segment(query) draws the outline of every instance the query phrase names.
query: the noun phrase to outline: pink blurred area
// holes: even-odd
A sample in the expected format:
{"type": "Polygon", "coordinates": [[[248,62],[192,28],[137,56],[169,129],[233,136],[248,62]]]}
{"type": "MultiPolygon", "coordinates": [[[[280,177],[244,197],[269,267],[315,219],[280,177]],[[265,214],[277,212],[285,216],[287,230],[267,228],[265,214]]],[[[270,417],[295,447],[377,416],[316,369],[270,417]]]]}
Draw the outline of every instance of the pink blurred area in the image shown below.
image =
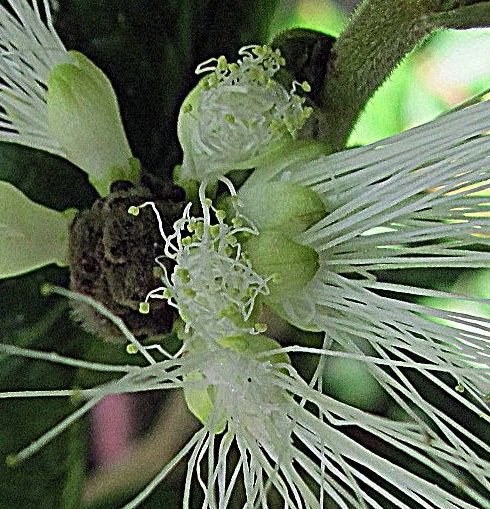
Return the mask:
{"type": "Polygon", "coordinates": [[[135,411],[133,395],[129,394],[119,394],[107,396],[91,411],[91,441],[92,457],[97,468],[103,468],[108,467],[123,456],[129,449],[134,438],[135,411]]]}

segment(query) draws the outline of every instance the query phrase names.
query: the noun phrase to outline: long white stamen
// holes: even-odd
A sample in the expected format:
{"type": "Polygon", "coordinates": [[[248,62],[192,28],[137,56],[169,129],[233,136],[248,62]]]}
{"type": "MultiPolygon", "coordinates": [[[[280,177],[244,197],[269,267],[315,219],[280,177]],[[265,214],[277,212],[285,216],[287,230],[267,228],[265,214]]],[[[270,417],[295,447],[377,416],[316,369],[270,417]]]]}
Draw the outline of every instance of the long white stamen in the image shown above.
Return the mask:
{"type": "MultiPolygon", "coordinates": [[[[224,213],[215,208],[205,194],[207,183],[202,182],[198,192],[203,217],[190,217],[190,204],[185,208],[183,217],[174,223],[174,233],[167,235],[163,230],[163,224],[155,204],[151,202],[129,208],[129,212],[133,214],[143,206],[151,206],[158,219],[160,232],[165,243],[165,253],[176,263],[171,276],[165,269],[162,275],[163,286],[148,292],[141,312],[148,312],[150,298],[167,299],[168,304],[178,309],[181,316],[185,323],[184,330],[187,334],[191,333],[212,341],[225,336],[258,333],[253,324],[246,323],[253,311],[255,301],[259,294],[268,294],[267,278],[263,278],[253,270],[248,260],[243,256],[241,246],[236,237],[239,234],[255,234],[256,230],[252,227],[242,225],[242,218],[238,216],[232,219],[232,227],[224,222],[224,213]],[[212,224],[211,211],[215,214],[218,220],[218,224],[212,224]],[[192,234],[184,237],[184,233],[192,234]]],[[[225,184],[236,194],[231,181],[224,179],[225,184]]],[[[162,258],[158,257],[156,261],[163,268],[162,258]]]]}
{"type": "Polygon", "coordinates": [[[47,0],[43,0],[44,9],[47,20],[47,27],[43,22],[39,10],[37,0],[32,0],[32,5],[27,1],[8,0],[9,5],[16,15],[11,14],[5,7],[0,6],[0,71],[5,84],[0,84],[0,141],[14,142],[50,152],[63,157],[67,157],[58,140],[50,135],[45,98],[48,74],[57,64],[72,63],[72,59],[53,28],[49,6],[47,0]]]}
{"type": "Polygon", "coordinates": [[[115,365],[84,361],[63,356],[60,355],[55,352],[43,352],[30,349],[22,348],[11,345],[0,343],[0,353],[9,355],[18,356],[47,361],[83,369],[87,369],[95,371],[127,373],[141,369],[137,366],[125,365],[115,365]]]}
{"type": "Polygon", "coordinates": [[[78,293],[72,292],[63,288],[50,285],[46,285],[44,288],[44,293],[53,293],[61,295],[65,297],[85,303],[97,310],[100,314],[113,322],[128,340],[147,360],[151,364],[156,364],[155,360],[134,336],[129,330],[122,320],[113,314],[104,306],[87,295],[83,295],[78,293]]]}

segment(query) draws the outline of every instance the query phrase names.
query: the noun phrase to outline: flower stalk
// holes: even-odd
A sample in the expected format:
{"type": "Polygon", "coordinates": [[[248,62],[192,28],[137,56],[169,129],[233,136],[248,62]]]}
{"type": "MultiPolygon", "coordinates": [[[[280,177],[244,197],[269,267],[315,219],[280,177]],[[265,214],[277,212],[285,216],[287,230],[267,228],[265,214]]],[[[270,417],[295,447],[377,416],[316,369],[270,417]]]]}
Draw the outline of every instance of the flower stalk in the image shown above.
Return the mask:
{"type": "Polygon", "coordinates": [[[406,55],[435,31],[445,28],[470,28],[490,26],[490,5],[488,1],[474,2],[465,2],[437,0],[364,0],[357,8],[347,28],[342,33],[334,44],[325,77],[321,97],[323,121],[320,126],[320,137],[336,150],[344,148],[356,120],[367,102],[406,55]]]}

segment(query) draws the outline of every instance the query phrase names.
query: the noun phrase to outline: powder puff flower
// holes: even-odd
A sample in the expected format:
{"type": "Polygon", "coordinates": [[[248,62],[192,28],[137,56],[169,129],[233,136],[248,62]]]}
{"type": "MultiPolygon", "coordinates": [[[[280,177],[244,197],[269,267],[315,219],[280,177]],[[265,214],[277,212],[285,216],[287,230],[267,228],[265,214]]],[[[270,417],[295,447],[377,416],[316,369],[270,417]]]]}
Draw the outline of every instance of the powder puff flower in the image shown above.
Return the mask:
{"type": "MultiPolygon", "coordinates": [[[[182,507],[189,507],[191,491],[199,485],[203,493],[202,508],[226,508],[237,502],[246,507],[273,507],[278,496],[287,508],[347,507],[453,508],[487,508],[490,465],[485,456],[488,444],[422,394],[410,375],[417,372],[455,398],[468,411],[489,419],[482,392],[488,382],[488,333],[484,320],[453,312],[445,312],[388,297],[382,291],[453,298],[450,294],[378,281],[368,272],[374,268],[424,266],[437,259],[439,265],[487,266],[488,256],[464,247],[485,241],[484,199],[473,193],[486,185],[488,104],[483,103],[446,116],[444,130],[439,120],[380,143],[304,163],[301,176],[286,165],[271,175],[259,169],[234,200],[238,211],[228,225],[222,212],[215,209],[200,189],[202,217],[192,218],[188,208],[170,236],[163,234],[168,253],[177,263],[172,276],[162,275],[164,286],[148,296],[172,299],[185,323],[182,349],[174,356],[166,354],[162,345],[142,346],[121,321],[92,299],[60,289],[54,291],[94,306],[103,315],[113,320],[130,342],[128,352],[139,352],[148,360],[148,367],[100,365],[3,345],[2,352],[125,374],[118,381],[75,393],[86,401],[77,411],[8,461],[13,464],[32,455],[108,394],[182,388],[189,408],[204,425],[141,493],[124,507],[137,507],[185,456],[189,458],[182,507]],[[336,186],[337,193],[322,194],[320,186],[313,188],[326,207],[326,216],[308,228],[299,225],[289,239],[318,253],[316,272],[292,294],[277,292],[271,301],[267,289],[282,284],[255,270],[253,248],[243,254],[240,236],[230,241],[239,219],[249,221],[243,246],[261,237],[261,217],[247,217],[245,197],[260,179],[300,183],[313,180],[317,168],[319,182],[336,186]],[[404,411],[404,420],[385,419],[336,401],[321,392],[325,358],[330,355],[348,356],[365,362],[385,390],[404,411]],[[323,347],[284,346],[258,333],[253,324],[254,299],[263,300],[298,325],[324,331],[323,347]],[[335,220],[340,224],[338,237],[347,243],[326,258],[312,237],[335,220]],[[297,372],[287,354],[316,353],[320,360],[312,379],[307,382],[297,372]],[[228,307],[235,286],[240,297],[227,324],[235,335],[225,335],[218,319],[223,307],[228,307]],[[349,430],[358,430],[377,440],[376,452],[354,439],[349,430]],[[368,246],[357,251],[358,265],[347,248],[355,241],[368,246]],[[188,288],[202,300],[192,309],[188,288]],[[470,333],[458,327],[469,321],[475,326],[470,333]],[[350,196],[350,201],[333,206],[331,202],[350,196]],[[331,348],[333,340],[344,348],[340,352],[331,348]],[[352,183],[366,187],[362,196],[352,183]],[[453,380],[438,377],[439,372],[450,374],[453,380]],[[230,270],[221,270],[227,256],[230,270]],[[430,132],[433,144],[424,145],[430,132]],[[191,229],[188,241],[181,232],[191,229]],[[447,325],[429,319],[441,317],[447,325]],[[249,324],[249,330],[234,327],[249,324]]],[[[73,390],[3,393],[1,397],[73,396],[73,390]]],[[[128,211],[134,215],[147,204],[139,204],[128,211]]],[[[318,211],[318,203],[312,199],[312,209],[318,211]]]]}
{"type": "MultiPolygon", "coordinates": [[[[484,268],[490,265],[488,253],[474,248],[488,245],[488,200],[479,190],[488,189],[490,145],[488,130],[490,123],[490,102],[484,102],[447,115],[428,124],[369,146],[315,159],[302,164],[284,162],[268,169],[257,169],[238,194],[246,204],[274,182],[305,186],[321,198],[327,211],[325,217],[302,232],[290,232],[294,241],[317,253],[319,269],[300,291],[282,293],[280,298],[266,300],[281,316],[307,330],[321,330],[347,350],[362,356],[371,348],[380,358],[407,361],[415,354],[436,368],[452,374],[452,383],[436,383],[457,398],[455,387],[467,389],[479,401],[490,389],[490,355],[486,319],[480,319],[481,332],[470,334],[461,329],[474,319],[464,313],[448,312],[397,299],[393,295],[438,297],[465,301],[465,297],[383,281],[378,275],[383,271],[417,268],[465,267],[484,268]],[[475,366],[470,377],[467,369],[475,366]],[[442,319],[444,323],[435,323],[435,319],[442,319]]],[[[384,371],[373,366],[380,382],[405,408],[415,395],[402,373],[393,369],[393,377],[402,384],[395,387],[384,371]]],[[[266,265],[269,257],[260,240],[251,245],[250,257],[256,266],[266,265]]],[[[245,206],[241,212],[260,225],[262,211],[252,206],[245,206]]],[[[430,380],[437,381],[429,371],[426,375],[430,380]]],[[[283,272],[289,271],[285,262],[283,272]]]]}
{"type": "MultiPolygon", "coordinates": [[[[291,144],[308,115],[301,99],[276,83],[272,77],[282,63],[280,55],[266,48],[244,48],[243,60],[234,65],[221,59],[184,104],[178,126],[185,156],[181,177],[201,180],[199,195],[202,216],[192,217],[189,206],[169,236],[161,229],[166,254],[175,264],[172,274],[161,273],[162,286],[149,294],[139,310],[146,314],[151,298],[165,298],[177,308],[184,326],[179,335],[183,344],[179,352],[171,356],[161,344],[143,346],[122,321],[90,297],[47,286],[44,293],[56,292],[89,305],[115,324],[128,341],[128,353],[140,353],[149,364],[143,367],[94,363],[2,344],[0,352],[122,375],[118,380],[88,389],[4,392],[0,397],[76,397],[83,402],[79,409],[7,461],[13,466],[39,450],[109,394],[182,388],[189,408],[202,423],[202,427],[127,508],[137,507],[185,456],[189,458],[182,507],[188,508],[193,487],[202,488],[202,508],[273,507],[278,498],[285,508],[367,508],[484,509],[490,505],[489,446],[457,417],[447,414],[423,392],[413,378],[414,373],[451,396],[464,409],[481,417],[488,421],[487,401],[490,380],[488,320],[458,312],[437,310],[404,297],[413,296],[474,300],[488,306],[488,301],[405,285],[383,279],[384,271],[416,268],[489,267],[489,253],[474,248],[488,245],[488,200],[476,192],[488,188],[490,103],[482,103],[449,114],[429,124],[369,146],[322,157],[318,144],[291,144]],[[401,420],[379,417],[337,401],[322,392],[325,358],[336,355],[363,361],[403,413],[401,420]],[[263,303],[300,328],[324,333],[321,347],[286,346],[261,334],[267,329],[258,321],[263,303]],[[219,179],[228,186],[232,200],[228,217],[204,196],[208,181],[219,179]],[[318,367],[310,380],[303,380],[288,355],[318,354],[318,367]],[[258,167],[237,194],[224,175],[229,169],[258,167]],[[264,188],[281,194],[281,203],[262,208],[264,188]],[[377,442],[374,451],[355,438],[358,432],[377,442]],[[240,149],[243,136],[252,143],[240,149]]],[[[104,154],[79,161],[77,142],[85,139],[67,119],[73,110],[63,79],[75,87],[92,79],[104,89],[100,97],[114,97],[97,70],[83,58],[64,51],[50,25],[43,27],[38,9],[8,1],[15,15],[4,9],[5,22],[0,27],[7,36],[2,57],[11,70],[2,89],[2,126],[6,138],[77,160],[103,192],[111,176],[104,154]],[[42,56],[25,67],[19,50],[29,46],[42,56]],[[54,43],[58,60],[46,60],[47,48],[54,43]],[[50,92],[58,97],[50,110],[50,92]],[[33,83],[25,77],[35,69],[33,83]],[[40,33],[25,40],[26,33],[40,33]]],[[[123,166],[131,157],[117,127],[106,142],[112,165],[114,154],[122,154],[123,166]]],[[[36,214],[32,204],[5,185],[0,190],[36,214]]],[[[114,128],[117,110],[111,101],[101,116],[114,128]]],[[[81,122],[87,121],[94,103],[91,98],[79,113],[81,122]]],[[[43,212],[42,216],[58,228],[63,218],[43,212]]],[[[129,213],[137,215],[142,206],[156,207],[150,202],[131,206],[129,213]]]]}

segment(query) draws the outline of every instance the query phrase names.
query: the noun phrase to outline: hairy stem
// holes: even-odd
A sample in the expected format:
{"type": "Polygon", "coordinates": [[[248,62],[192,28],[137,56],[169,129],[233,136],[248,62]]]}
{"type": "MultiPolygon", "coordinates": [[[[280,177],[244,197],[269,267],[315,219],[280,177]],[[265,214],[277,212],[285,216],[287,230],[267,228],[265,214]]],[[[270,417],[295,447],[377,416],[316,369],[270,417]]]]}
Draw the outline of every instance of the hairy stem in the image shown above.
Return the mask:
{"type": "Polygon", "coordinates": [[[448,0],[365,0],[355,12],[349,25],[334,44],[323,88],[324,116],[321,127],[321,134],[325,141],[336,150],[343,148],[357,118],[368,100],[404,57],[435,30],[443,28],[465,28],[490,26],[490,2],[486,1],[481,2],[448,0]]]}

